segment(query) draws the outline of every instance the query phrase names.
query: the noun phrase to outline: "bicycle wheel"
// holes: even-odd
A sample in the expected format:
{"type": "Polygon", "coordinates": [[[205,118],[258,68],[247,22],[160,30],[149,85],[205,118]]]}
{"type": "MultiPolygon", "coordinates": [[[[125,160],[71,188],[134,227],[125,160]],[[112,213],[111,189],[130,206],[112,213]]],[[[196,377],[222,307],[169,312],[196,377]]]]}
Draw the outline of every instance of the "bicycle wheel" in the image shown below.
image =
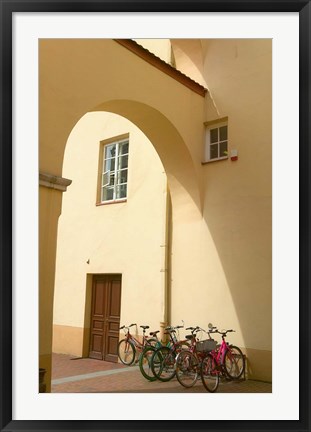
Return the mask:
{"type": "Polygon", "coordinates": [[[118,343],[118,356],[121,362],[125,365],[130,365],[134,362],[135,358],[136,350],[134,345],[131,341],[127,341],[125,338],[118,343]]]}
{"type": "Polygon", "coordinates": [[[189,388],[193,386],[196,382],[198,378],[199,374],[199,361],[195,355],[189,351],[181,351],[178,355],[176,359],[175,369],[178,382],[183,386],[189,388]]]}
{"type": "Polygon", "coordinates": [[[224,369],[226,374],[232,379],[237,379],[241,377],[244,372],[245,368],[245,361],[244,356],[242,352],[238,347],[231,345],[230,345],[227,350],[224,357],[224,369]]]}
{"type": "Polygon", "coordinates": [[[158,340],[155,338],[148,338],[147,341],[148,341],[147,346],[149,346],[150,345],[154,347],[158,344],[158,340]]]}
{"type": "Polygon", "coordinates": [[[190,344],[186,342],[178,342],[175,347],[176,357],[177,355],[177,354],[183,350],[184,350],[188,351],[190,347],[190,344]]]}
{"type": "Polygon", "coordinates": [[[163,346],[155,351],[152,357],[151,362],[151,367],[153,374],[157,379],[161,381],[166,382],[172,379],[175,375],[175,371],[174,367],[175,361],[175,356],[174,352],[167,347],[163,346]]]}
{"type": "Polygon", "coordinates": [[[211,354],[207,354],[205,358],[203,359],[200,372],[202,381],[205,388],[210,392],[214,392],[217,390],[219,383],[219,374],[216,368],[216,364],[214,359],[211,354]]]}
{"type": "Polygon", "coordinates": [[[156,349],[154,347],[150,346],[150,347],[145,348],[141,355],[140,354],[139,363],[139,367],[141,372],[144,377],[145,378],[150,381],[155,381],[157,378],[153,375],[151,367],[151,360],[154,353],[156,349]]]}

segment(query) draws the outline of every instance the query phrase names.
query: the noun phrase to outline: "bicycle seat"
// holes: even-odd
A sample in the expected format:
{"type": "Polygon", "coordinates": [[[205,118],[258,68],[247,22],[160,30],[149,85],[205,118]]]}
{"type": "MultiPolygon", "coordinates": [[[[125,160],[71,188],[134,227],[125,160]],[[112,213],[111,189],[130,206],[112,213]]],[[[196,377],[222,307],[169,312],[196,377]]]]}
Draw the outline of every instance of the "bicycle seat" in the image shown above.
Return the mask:
{"type": "Polygon", "coordinates": [[[149,326],[139,326],[145,330],[149,328],[149,326]]]}
{"type": "Polygon", "coordinates": [[[156,336],[157,333],[159,333],[159,329],[158,331],[150,332],[151,337],[152,336],[156,336]]]}
{"type": "Polygon", "coordinates": [[[185,338],[189,340],[190,340],[195,336],[191,335],[186,335],[185,338]]]}

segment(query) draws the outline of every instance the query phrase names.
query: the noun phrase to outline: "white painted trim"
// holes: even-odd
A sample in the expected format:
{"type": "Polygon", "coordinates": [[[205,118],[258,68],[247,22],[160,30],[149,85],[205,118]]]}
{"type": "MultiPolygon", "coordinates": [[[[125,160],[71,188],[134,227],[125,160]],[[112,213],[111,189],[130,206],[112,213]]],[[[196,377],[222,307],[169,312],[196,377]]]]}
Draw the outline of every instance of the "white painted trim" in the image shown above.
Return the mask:
{"type": "MultiPolygon", "coordinates": [[[[103,146],[103,171],[105,168],[105,162],[111,158],[105,158],[106,149],[108,146],[115,145],[116,149],[114,158],[115,160],[114,175],[113,194],[114,198],[110,200],[103,200],[103,189],[110,184],[110,173],[109,176],[109,182],[105,184],[103,182],[104,176],[107,172],[111,173],[111,170],[102,173],[100,202],[101,204],[117,202],[127,200],[127,196],[128,190],[126,192],[126,196],[122,198],[115,198],[116,196],[117,187],[124,185],[128,185],[128,179],[126,183],[117,184],[118,174],[119,172],[127,170],[128,171],[129,167],[122,169],[119,168],[121,158],[127,156],[129,157],[129,148],[127,153],[123,154],[119,154],[119,149],[122,144],[127,143],[129,144],[129,138],[125,138],[123,139],[109,142],[103,146]]],[[[112,185],[111,188],[112,190],[112,185]]]]}
{"type": "MultiPolygon", "coordinates": [[[[229,130],[228,121],[224,121],[221,118],[219,122],[215,121],[208,122],[205,123],[206,128],[205,131],[205,136],[204,155],[204,159],[203,163],[210,162],[211,162],[228,159],[228,155],[216,158],[210,158],[210,133],[209,133],[211,129],[219,129],[220,127],[227,126],[228,130],[227,143],[227,151],[229,151],[229,130]]],[[[219,141],[217,144],[218,144],[219,147],[219,141]]]]}

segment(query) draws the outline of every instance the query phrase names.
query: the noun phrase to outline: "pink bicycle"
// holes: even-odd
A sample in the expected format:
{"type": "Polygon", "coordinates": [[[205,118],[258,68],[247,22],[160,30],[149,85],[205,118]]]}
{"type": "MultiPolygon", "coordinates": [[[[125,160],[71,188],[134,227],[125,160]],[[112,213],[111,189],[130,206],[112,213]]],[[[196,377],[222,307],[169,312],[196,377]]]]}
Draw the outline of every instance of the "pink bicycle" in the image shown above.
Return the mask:
{"type": "Polygon", "coordinates": [[[216,375],[224,375],[234,380],[239,379],[245,371],[245,358],[240,348],[226,342],[225,338],[229,332],[234,332],[233,329],[221,331],[209,324],[209,329],[208,333],[217,333],[221,335],[222,339],[221,344],[217,346],[217,348],[209,352],[208,356],[204,358],[201,364],[201,378],[204,386],[208,391],[213,392],[218,388],[218,382],[216,386],[216,375]]]}

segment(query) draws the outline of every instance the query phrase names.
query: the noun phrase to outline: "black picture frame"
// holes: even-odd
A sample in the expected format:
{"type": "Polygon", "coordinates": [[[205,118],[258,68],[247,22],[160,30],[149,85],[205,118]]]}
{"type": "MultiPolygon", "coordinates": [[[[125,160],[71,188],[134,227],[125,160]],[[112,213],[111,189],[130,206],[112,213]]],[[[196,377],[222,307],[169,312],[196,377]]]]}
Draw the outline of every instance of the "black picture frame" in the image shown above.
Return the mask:
{"type": "MultiPolygon", "coordinates": [[[[310,33],[311,13],[310,1],[298,0],[251,0],[243,1],[227,0],[155,1],[125,0],[71,1],[43,0],[39,1],[25,0],[0,0],[1,24],[1,125],[1,158],[0,182],[1,198],[1,232],[0,242],[1,248],[0,333],[1,341],[0,372],[0,408],[1,412],[0,421],[1,431],[59,431],[80,430],[89,431],[98,430],[111,431],[143,430],[162,431],[168,430],[189,431],[193,430],[278,431],[310,431],[310,425],[310,240],[310,156],[310,66],[311,58],[310,53],[311,37],[310,33]],[[299,165],[299,194],[300,258],[299,265],[300,279],[299,310],[300,328],[297,334],[300,344],[299,371],[300,397],[299,401],[300,419],[296,421],[243,420],[231,421],[166,421],[162,420],[154,421],[96,421],[88,420],[58,421],[52,420],[32,421],[12,420],[12,259],[12,172],[12,17],[14,12],[110,12],[299,12],[299,105],[300,113],[299,136],[300,144],[299,165]]],[[[289,368],[289,375],[283,379],[296,379],[296,355],[294,351],[289,368]]],[[[284,355],[291,356],[291,348],[286,348],[284,355]]],[[[288,347],[295,347],[291,342],[288,347]]]]}

